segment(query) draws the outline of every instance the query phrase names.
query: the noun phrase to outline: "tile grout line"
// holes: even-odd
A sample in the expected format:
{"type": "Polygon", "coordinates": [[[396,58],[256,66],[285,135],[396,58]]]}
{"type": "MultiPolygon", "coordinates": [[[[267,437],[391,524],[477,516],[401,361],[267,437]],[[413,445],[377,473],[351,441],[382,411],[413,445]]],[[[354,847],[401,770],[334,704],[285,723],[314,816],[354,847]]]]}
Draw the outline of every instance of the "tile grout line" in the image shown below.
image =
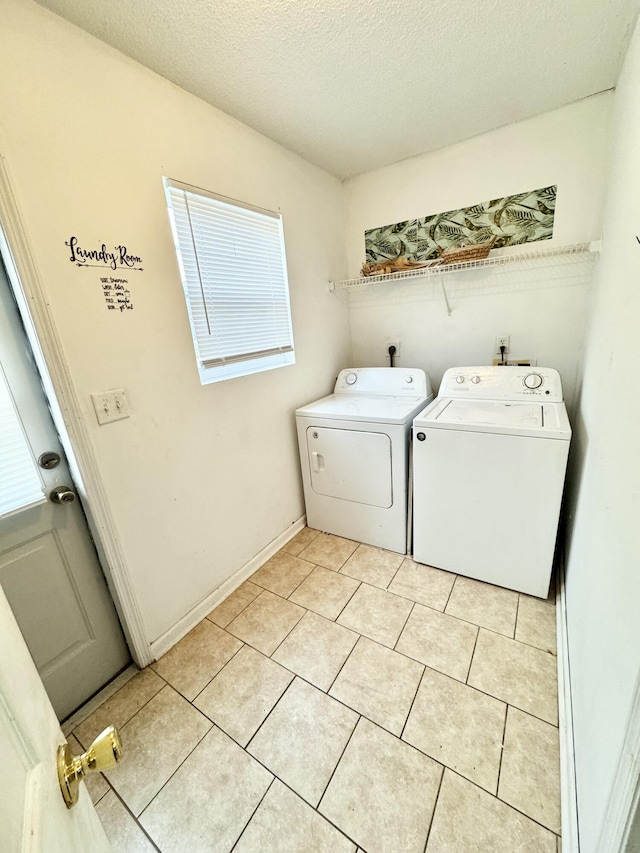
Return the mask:
{"type": "Polygon", "coordinates": [[[478,627],[471,656],[470,657],[465,677],[464,684],[471,687],[468,682],[477,646],[480,632],[478,627]]]}
{"type": "Polygon", "coordinates": [[[247,742],[246,746],[242,747],[252,758],[259,760],[249,752],[249,747],[264,725],[273,713],[276,708],[290,689],[293,683],[295,682],[296,675],[294,672],[294,676],[289,683],[278,699],[247,742]]]}
{"type": "Polygon", "coordinates": [[[95,808],[104,798],[109,792],[109,790],[114,790],[110,785],[108,781],[104,775],[101,771],[98,775],[99,778],[102,778],[107,786],[107,790],[103,791],[102,795],[96,800],[91,802],[95,808]]]}
{"type": "MultiPolygon", "coordinates": [[[[403,555],[400,563],[393,576],[387,585],[386,590],[391,591],[389,588],[396,578],[401,569],[404,562],[408,557],[410,555],[407,554],[403,555]]],[[[395,553],[394,551],[390,553],[395,553]]],[[[394,594],[396,593],[391,593],[394,594]]]]}
{"type": "MultiPolygon", "coordinates": [[[[296,621],[287,634],[278,644],[271,654],[267,654],[261,649],[244,639],[234,634],[230,631],[226,629],[220,629],[226,632],[230,636],[235,639],[259,652],[269,659],[271,656],[294,629],[308,611],[309,609],[290,601],[277,593],[273,593],[272,591],[265,588],[261,588],[262,590],[261,594],[254,599],[254,601],[250,602],[245,609],[245,610],[253,604],[255,603],[262,593],[266,592],[279,598],[283,601],[305,611],[296,621]]],[[[234,617],[233,621],[238,617],[234,617]]],[[[228,624],[231,625],[231,622],[228,624]]]]}
{"type": "Polygon", "coordinates": [[[404,631],[415,608],[416,604],[415,601],[411,607],[401,629],[392,648],[393,651],[396,651],[396,653],[401,653],[397,651],[397,645],[404,631]]]}
{"type": "Polygon", "coordinates": [[[518,619],[520,607],[520,604],[522,593],[518,593],[517,603],[516,608],[516,614],[514,623],[513,634],[513,638],[515,641],[516,637],[518,624],[518,619]]]}
{"type": "MultiPolygon", "coordinates": [[[[547,654],[551,654],[553,657],[557,657],[557,654],[548,651],[525,641],[519,640],[514,637],[511,637],[493,629],[476,623],[467,623],[469,624],[473,624],[477,627],[499,637],[510,640],[513,642],[529,648],[532,648],[547,654]]],[[[455,619],[460,617],[451,617],[455,619]]],[[[459,620],[463,622],[467,620],[459,620]]]]}
{"type": "Polygon", "coordinates": [[[319,811],[320,800],[318,806],[314,806],[300,794],[292,788],[290,784],[285,781],[275,774],[257,759],[254,759],[274,777],[274,781],[276,780],[290,791],[294,796],[300,800],[317,815],[331,826],[345,838],[358,847],[361,847],[356,841],[346,834],[345,830],[340,827],[324,814],[319,811]]]}
{"type": "Polygon", "coordinates": [[[240,586],[244,585],[244,583],[251,582],[260,589],[260,592],[237,613],[223,626],[219,624],[212,619],[210,617],[213,612],[221,606],[236,592],[241,588],[237,588],[213,610],[208,614],[204,618],[214,624],[222,630],[226,631],[227,627],[251,605],[259,596],[264,591],[264,587],[250,580],[252,576],[245,581],[240,586]]]}
{"type": "MultiPolygon", "coordinates": [[[[176,692],[172,685],[169,684],[164,678],[154,671],[154,674],[158,676],[164,683],[153,696],[148,699],[123,723],[119,725],[118,731],[122,730],[126,726],[154,699],[167,687],[169,687],[176,692]]],[[[82,725],[105,704],[127,685],[125,684],[100,706],[93,711],[85,720],[78,724],[78,727],[82,725]]],[[[68,734],[73,734],[85,751],[89,748],[90,744],[86,745],[81,741],[77,734],[77,730],[75,729],[68,734]]]]}
{"type": "Polygon", "coordinates": [[[506,734],[506,727],[509,709],[510,708],[514,708],[522,713],[524,713],[528,716],[531,716],[535,719],[540,719],[530,715],[513,705],[507,704],[507,710],[505,716],[505,720],[503,736],[503,747],[501,751],[497,789],[495,795],[492,795],[498,800],[529,819],[543,827],[545,829],[552,833],[557,837],[562,837],[558,833],[543,824],[538,820],[525,812],[521,809],[504,799],[499,795],[500,779],[502,768],[502,761],[504,754],[504,741],[506,734]]]}
{"type": "Polygon", "coordinates": [[[527,814],[517,807],[495,795],[491,794],[491,793],[452,768],[447,768],[454,774],[480,790],[498,802],[537,825],[550,834],[555,838],[562,837],[553,830],[541,823],[536,819],[527,814]]]}
{"type": "MultiPolygon", "coordinates": [[[[139,819],[152,804],[162,791],[181,768],[193,753],[201,744],[207,736],[213,732],[213,730],[217,728],[226,736],[226,734],[214,724],[212,724],[202,737],[197,742],[180,763],[165,781],[151,799],[144,807],[136,819],[139,823],[139,819]]],[[[197,711],[204,717],[207,722],[211,722],[208,717],[207,717],[192,706],[197,711]]],[[[142,824],[139,824],[142,829],[142,824]]]]}
{"type": "MultiPolygon", "coordinates": [[[[288,601],[293,594],[313,572],[318,566],[317,564],[299,557],[295,557],[295,559],[300,559],[301,561],[309,564],[311,568],[303,578],[297,582],[295,586],[286,596],[274,591],[275,590],[263,586],[262,588],[288,601]]],[[[247,580],[249,580],[261,571],[264,566],[262,566],[247,580]]],[[[283,573],[285,576],[289,574],[290,570],[284,569],[283,573]]],[[[255,580],[250,582],[252,582],[259,586],[262,586],[255,580]]],[[[281,552],[276,552],[275,556],[281,552]]]]}
{"type": "Polygon", "coordinates": [[[316,808],[317,814],[322,814],[320,811],[320,806],[325,795],[338,768],[351,741],[356,730],[362,719],[362,715],[357,712],[354,712],[358,714],[358,718],[334,767],[318,801],[316,808]]]}
{"type": "Polygon", "coordinates": [[[446,614],[446,609],[448,606],[454,589],[459,577],[460,576],[456,574],[452,585],[447,598],[447,601],[444,608],[442,612],[446,614]]]}
{"type": "MultiPolygon", "coordinates": [[[[400,740],[403,740],[403,736],[414,705],[421,685],[426,671],[426,667],[423,663],[423,670],[415,690],[413,698],[410,705],[409,710],[406,717],[399,736],[398,736],[400,740]]],[[[408,743],[408,741],[404,741],[402,742],[408,743]]]]}
{"type": "Polygon", "coordinates": [[[424,853],[426,853],[429,841],[429,837],[431,832],[434,820],[440,794],[444,778],[446,768],[443,764],[442,774],[441,775],[435,800],[434,799],[433,809],[426,837],[424,849],[424,853]]]}
{"type": "Polygon", "coordinates": [[[247,829],[253,818],[260,807],[277,778],[273,773],[273,777],[252,813],[239,834],[229,851],[229,853],[233,853],[241,838],[247,829]]]}
{"type": "Polygon", "coordinates": [[[106,780],[109,785],[111,790],[133,820],[140,830],[150,842],[158,853],[163,853],[153,839],[143,826],[139,823],[138,819],[127,804],[126,802],[115,788],[110,784],[109,780],[106,780]]]}
{"type": "MultiPolygon", "coordinates": [[[[206,713],[199,708],[198,709],[194,704],[193,708],[204,716],[216,727],[231,740],[241,748],[242,750],[247,751],[247,747],[254,735],[257,734],[258,729],[262,726],[262,723],[266,721],[266,717],[260,724],[256,730],[249,738],[246,745],[243,745],[237,738],[234,734],[232,734],[225,729],[221,723],[213,719],[206,713]]],[[[297,675],[297,674],[282,665],[274,661],[274,662],[288,673],[291,677],[290,681],[287,684],[282,690],[282,691],[276,700],[275,699],[274,705],[267,715],[268,716],[278,703],[293,681],[297,675]]],[[[254,647],[248,647],[255,651],[258,651],[252,648],[254,647]]],[[[250,755],[250,753],[246,753],[250,755]]],[[[251,756],[252,758],[255,756],[251,756]]]]}
{"type": "MultiPolygon", "coordinates": [[[[313,535],[309,542],[302,546],[296,554],[293,554],[293,556],[297,556],[304,550],[320,535],[321,531],[311,528],[305,524],[305,526],[286,543],[284,544],[280,550],[284,550],[293,543],[294,540],[299,536],[306,530],[313,531],[315,535],[313,535]]],[[[292,552],[287,551],[288,554],[292,552]]]]}
{"type": "MultiPolygon", "coordinates": [[[[273,656],[287,639],[295,629],[309,611],[308,608],[304,608],[300,605],[294,605],[304,610],[304,612],[296,621],[286,634],[269,655],[265,655],[269,660],[273,660],[273,656]]],[[[264,654],[264,652],[258,649],[262,654],[264,654]]],[[[272,662],[277,663],[277,660],[272,662]]],[[[295,602],[289,602],[293,604],[295,602]]]]}
{"type": "MultiPolygon", "coordinates": [[[[327,695],[330,695],[330,691],[333,687],[338,678],[363,636],[357,632],[353,632],[358,634],[358,638],[336,674],[334,678],[326,691],[325,691],[327,695]]],[[[335,697],[331,696],[331,698],[337,698],[335,697]]]]}
{"type": "Polygon", "coordinates": [[[257,763],[273,777],[272,783],[277,780],[290,791],[308,807],[313,810],[316,814],[333,827],[343,836],[348,839],[358,847],[358,843],[353,839],[347,835],[345,831],[324,814],[319,811],[319,806],[321,801],[343,755],[357,725],[357,722],[342,753],[336,764],[329,780],[316,806],[313,805],[298,792],[286,781],[279,776],[272,770],[259,758],[248,752],[247,747],[243,747],[239,744],[240,748],[246,753],[249,758],[257,763]]]}
{"type": "MultiPolygon", "coordinates": [[[[504,699],[488,692],[475,685],[467,684],[480,692],[511,705],[524,713],[528,714],[533,717],[547,723],[557,729],[559,728],[559,722],[554,723],[541,717],[529,710],[522,708],[513,702],[508,702],[504,699]]],[[[478,630],[484,630],[496,636],[501,637],[515,643],[526,646],[528,648],[535,648],[536,650],[544,653],[543,650],[533,647],[514,639],[506,637],[503,635],[480,626],[478,630]]],[[[555,677],[555,683],[557,687],[557,666],[554,667],[555,677]]],[[[556,712],[557,710],[557,698],[556,700],[556,712]]],[[[470,674],[470,669],[469,672],[468,678],[470,674]]]]}
{"type": "MultiPolygon", "coordinates": [[[[340,611],[332,621],[339,625],[343,623],[338,623],[338,619],[343,615],[344,611],[350,603],[355,595],[360,589],[364,582],[359,580],[357,587],[353,591],[344,605],[340,611]]],[[[358,580],[353,578],[352,578],[352,580],[358,580]]],[[[342,627],[348,627],[347,625],[342,627]]]]}
{"type": "MultiPolygon", "coordinates": [[[[313,572],[318,566],[314,563],[310,563],[310,561],[304,561],[309,563],[312,567],[310,571],[303,577],[289,593],[285,598],[285,600],[290,601],[291,597],[307,579],[313,572]]],[[[295,603],[294,601],[290,603],[295,603]]]]}
{"type": "MultiPolygon", "coordinates": [[[[224,664],[209,680],[203,688],[191,699],[184,698],[198,710],[203,713],[200,709],[195,706],[195,701],[212,683],[246,646],[246,643],[238,638],[233,639],[238,639],[242,644],[224,664]]],[[[233,636],[230,633],[229,636],[233,636]]]]}
{"type": "Polygon", "coordinates": [[[501,743],[500,758],[499,762],[495,796],[500,799],[498,792],[499,792],[502,766],[506,744],[505,744],[507,720],[509,715],[509,704],[507,704],[505,710],[505,715],[501,743]]]}
{"type": "MultiPolygon", "coordinates": [[[[404,593],[389,588],[384,590],[390,594],[402,599],[410,601],[414,604],[418,604],[428,609],[442,614],[445,611],[431,604],[426,603],[422,600],[417,600],[416,598],[404,593]]],[[[444,615],[450,615],[449,613],[444,615]]]]}

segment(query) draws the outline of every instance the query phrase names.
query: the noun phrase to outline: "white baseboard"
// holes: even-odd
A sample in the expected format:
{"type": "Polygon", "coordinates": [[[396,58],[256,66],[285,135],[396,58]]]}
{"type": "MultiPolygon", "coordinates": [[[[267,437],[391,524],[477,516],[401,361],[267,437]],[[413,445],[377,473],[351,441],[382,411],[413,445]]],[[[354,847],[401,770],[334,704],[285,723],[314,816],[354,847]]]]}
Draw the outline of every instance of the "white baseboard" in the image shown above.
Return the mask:
{"type": "Polygon", "coordinates": [[[306,516],[303,515],[244,565],[200,602],[173,626],[150,645],[152,660],[157,660],[178,642],[208,614],[299,532],[306,526],[306,516]]]}
{"type": "Polygon", "coordinates": [[[573,725],[569,653],[565,587],[565,567],[562,555],[558,567],[556,590],[557,656],[559,721],[560,761],[562,853],[580,853],[579,837],[573,725]]]}
{"type": "Polygon", "coordinates": [[[640,807],[640,671],[636,680],[631,708],[625,732],[624,739],[604,817],[597,850],[602,853],[632,853],[638,849],[639,839],[630,837],[633,832],[637,833],[637,827],[633,826],[635,817],[640,807]]]}

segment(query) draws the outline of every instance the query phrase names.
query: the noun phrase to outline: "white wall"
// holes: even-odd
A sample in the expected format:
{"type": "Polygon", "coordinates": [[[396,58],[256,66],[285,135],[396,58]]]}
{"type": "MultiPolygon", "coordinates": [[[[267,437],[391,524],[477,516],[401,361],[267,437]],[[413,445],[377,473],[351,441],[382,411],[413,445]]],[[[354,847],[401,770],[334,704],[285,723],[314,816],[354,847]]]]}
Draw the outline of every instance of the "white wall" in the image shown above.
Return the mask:
{"type": "Polygon", "coordinates": [[[341,183],[27,0],[4,0],[2,18],[3,42],[0,54],[0,151],[6,162],[52,316],[101,475],[124,558],[145,621],[148,641],[153,641],[303,514],[293,414],[295,407],[328,392],[339,369],[347,365],[349,351],[347,309],[328,292],[327,281],[343,273],[341,183]],[[267,208],[282,210],[285,226],[297,365],[204,387],[200,386],[161,182],[164,175],[267,208]],[[99,283],[100,271],[73,267],[65,243],[74,234],[86,245],[125,243],[143,259],[144,271],[128,274],[135,308],[123,313],[107,311],[99,283]],[[91,405],[90,393],[124,386],[130,399],[131,418],[99,428],[91,405]]]}
{"type": "Polygon", "coordinates": [[[611,796],[618,761],[637,768],[640,755],[620,754],[636,683],[640,675],[640,455],[638,437],[640,418],[638,325],[640,316],[640,217],[639,191],[640,177],[640,32],[636,29],[615,96],[612,168],[605,211],[603,251],[594,280],[594,294],[579,409],[574,420],[574,432],[567,558],[567,602],[580,830],[582,853],[615,850],[612,825],[603,823],[610,796],[613,810],[620,806],[620,788],[611,796]]]}
{"type": "MultiPolygon", "coordinates": [[[[558,196],[553,240],[533,245],[545,248],[599,239],[601,235],[612,93],[605,93],[555,111],[478,136],[446,149],[428,154],[353,179],[346,184],[346,220],[348,275],[356,276],[364,260],[364,230],[557,183],[558,196]]],[[[467,273],[446,277],[452,316],[447,316],[438,278],[377,286],[350,296],[354,363],[384,365],[387,339],[401,339],[400,364],[427,368],[436,387],[447,366],[491,363],[496,335],[511,335],[511,355],[536,359],[538,364],[560,369],[568,403],[572,402],[583,337],[592,263],[567,266],[510,267],[495,272],[467,273]]]]}

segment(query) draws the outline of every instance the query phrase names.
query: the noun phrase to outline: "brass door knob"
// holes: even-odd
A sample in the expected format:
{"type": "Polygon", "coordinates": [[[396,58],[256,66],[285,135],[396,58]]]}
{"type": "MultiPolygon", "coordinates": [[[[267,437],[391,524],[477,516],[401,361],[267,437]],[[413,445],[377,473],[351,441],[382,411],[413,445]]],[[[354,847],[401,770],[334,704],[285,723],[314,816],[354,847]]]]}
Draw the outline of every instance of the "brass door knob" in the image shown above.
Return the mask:
{"type": "Polygon", "coordinates": [[[100,772],[111,768],[119,762],[122,756],[122,747],[119,735],[114,727],[110,726],[97,736],[87,751],[78,757],[73,757],[68,743],[58,746],[57,764],[59,783],[65,803],[69,809],[78,801],[79,793],[79,784],[86,774],[92,772],[100,772]]]}

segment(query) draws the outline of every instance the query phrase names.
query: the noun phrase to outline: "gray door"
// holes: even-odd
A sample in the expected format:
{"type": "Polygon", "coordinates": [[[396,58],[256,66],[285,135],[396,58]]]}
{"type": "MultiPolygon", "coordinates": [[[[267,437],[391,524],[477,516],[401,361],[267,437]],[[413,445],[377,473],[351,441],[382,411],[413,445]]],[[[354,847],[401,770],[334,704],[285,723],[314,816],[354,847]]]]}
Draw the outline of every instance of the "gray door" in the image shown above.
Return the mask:
{"type": "Polygon", "coordinates": [[[3,439],[0,449],[0,581],[59,719],[65,718],[125,667],[130,658],[116,613],[63,454],[4,269],[0,261],[0,435],[3,439]],[[69,489],[71,502],[56,503],[50,498],[54,488],[69,489]],[[38,462],[45,453],[55,453],[61,459],[55,467],[43,467],[38,462]]]}

